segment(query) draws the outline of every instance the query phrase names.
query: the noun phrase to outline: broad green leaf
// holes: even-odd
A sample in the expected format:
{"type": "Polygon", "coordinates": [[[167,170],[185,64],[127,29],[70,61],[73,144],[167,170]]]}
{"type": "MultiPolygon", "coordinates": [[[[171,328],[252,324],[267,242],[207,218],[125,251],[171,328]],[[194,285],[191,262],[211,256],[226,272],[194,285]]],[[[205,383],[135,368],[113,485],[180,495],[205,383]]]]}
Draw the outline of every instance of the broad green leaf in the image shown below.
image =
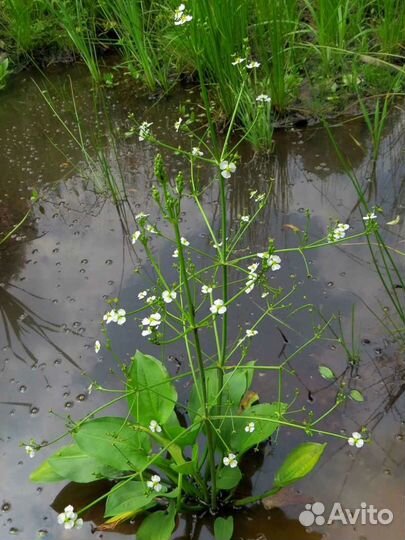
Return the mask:
{"type": "Polygon", "coordinates": [[[336,377],[334,373],[329,367],[322,365],[318,367],[320,375],[325,379],[331,381],[336,379],[336,377]]]}
{"type": "Polygon", "coordinates": [[[35,483],[52,483],[61,482],[65,480],[62,476],[58,475],[55,470],[51,466],[48,460],[45,460],[41,465],[30,474],[30,480],[35,483]]]}
{"type": "Polygon", "coordinates": [[[65,479],[79,483],[89,483],[101,478],[115,477],[118,472],[100,463],[93,457],[86,454],[76,445],[70,445],[61,449],[48,459],[49,463],[56,473],[65,479]]]}
{"type": "Polygon", "coordinates": [[[309,474],[315,467],[318,463],[326,447],[326,443],[323,444],[307,442],[300,445],[291,452],[287,457],[276,474],[274,483],[276,488],[282,488],[296,482],[309,474]]]}
{"type": "Polygon", "coordinates": [[[139,540],[171,540],[170,539],[175,528],[175,518],[176,514],[175,509],[175,505],[172,503],[169,507],[168,512],[162,511],[157,511],[150,514],[144,519],[136,534],[136,539],[139,540]]]}
{"type": "Polygon", "coordinates": [[[74,439],[81,450],[88,455],[94,458],[100,463],[121,471],[134,470],[138,470],[145,467],[149,459],[148,455],[151,449],[151,444],[148,434],[139,432],[132,428],[130,423],[122,418],[116,417],[104,417],[88,421],[81,425],[77,431],[73,434],[74,439]]]}
{"type": "Polygon", "coordinates": [[[216,481],[216,485],[217,489],[223,489],[230,490],[238,485],[242,477],[241,471],[238,467],[232,468],[228,467],[224,467],[217,472],[216,481]]]}
{"type": "Polygon", "coordinates": [[[171,464],[171,469],[180,474],[187,475],[192,475],[195,473],[196,469],[196,464],[192,461],[186,461],[186,462],[179,465],[175,464],[171,464]]]}
{"type": "Polygon", "coordinates": [[[351,390],[350,394],[349,395],[351,399],[357,402],[362,402],[364,401],[364,397],[362,393],[360,391],[356,390],[351,390]]]}
{"type": "Polygon", "coordinates": [[[234,517],[230,516],[226,518],[217,517],[214,523],[214,528],[215,540],[231,540],[233,534],[234,524],[233,518],[234,517]]]}
{"type": "MultiPolygon", "coordinates": [[[[193,420],[196,418],[204,416],[203,406],[200,400],[200,394],[202,397],[202,384],[200,379],[198,379],[197,384],[194,385],[191,392],[188,407],[188,411],[191,419],[193,420]]],[[[216,397],[218,393],[218,381],[217,370],[214,369],[206,371],[207,398],[210,408],[214,405],[216,397]]]]}
{"type": "Polygon", "coordinates": [[[170,417],[174,409],[177,398],[177,393],[173,385],[169,380],[169,375],[166,369],[161,362],[152,356],[137,351],[133,358],[128,374],[127,386],[128,396],[128,402],[131,414],[143,426],[148,427],[151,420],[155,420],[160,424],[164,424],[170,417]]]}
{"type": "Polygon", "coordinates": [[[173,411],[166,423],[163,426],[165,434],[167,434],[169,439],[172,440],[176,439],[175,444],[183,448],[186,446],[193,445],[200,430],[202,425],[201,423],[197,423],[189,429],[184,428],[180,424],[175,411],[173,411]]]}
{"type": "Polygon", "coordinates": [[[119,517],[124,515],[133,516],[140,511],[151,507],[155,498],[158,494],[157,492],[148,490],[145,484],[138,481],[123,481],[112,488],[107,498],[105,512],[105,518],[114,517],[120,518],[119,517]]]}
{"type": "Polygon", "coordinates": [[[221,430],[222,435],[227,442],[232,451],[240,455],[261,442],[267,439],[272,435],[279,425],[277,421],[287,410],[287,404],[277,402],[270,404],[261,404],[255,405],[228,420],[226,424],[226,430],[221,430]],[[246,426],[252,422],[254,423],[254,432],[245,432],[246,426]],[[227,437],[230,432],[230,445],[227,437]]]}

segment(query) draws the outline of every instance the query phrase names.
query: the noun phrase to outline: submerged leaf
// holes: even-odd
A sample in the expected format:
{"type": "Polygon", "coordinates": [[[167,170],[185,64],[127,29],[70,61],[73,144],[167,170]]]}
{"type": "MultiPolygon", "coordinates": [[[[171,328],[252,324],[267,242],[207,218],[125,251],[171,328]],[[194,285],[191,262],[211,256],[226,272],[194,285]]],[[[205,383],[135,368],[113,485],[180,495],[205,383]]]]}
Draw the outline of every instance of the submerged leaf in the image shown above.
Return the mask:
{"type": "Polygon", "coordinates": [[[364,401],[364,397],[362,393],[358,390],[351,390],[350,394],[349,395],[351,399],[357,402],[362,402],[364,401]]]}
{"type": "Polygon", "coordinates": [[[295,505],[299,505],[303,506],[308,503],[312,503],[314,501],[313,497],[308,496],[297,492],[294,488],[287,488],[282,489],[273,495],[267,497],[262,499],[262,503],[265,508],[269,510],[273,508],[282,508],[286,506],[295,505]]]}
{"type": "Polygon", "coordinates": [[[303,443],[294,449],[287,457],[277,472],[274,480],[275,488],[281,488],[292,484],[308,475],[317,465],[326,447],[326,444],[313,443],[309,442],[307,443],[303,443]]]}
{"type": "Polygon", "coordinates": [[[334,373],[329,367],[322,365],[320,365],[318,369],[319,369],[319,372],[322,377],[327,380],[335,380],[336,378],[335,374],[334,373]]]}

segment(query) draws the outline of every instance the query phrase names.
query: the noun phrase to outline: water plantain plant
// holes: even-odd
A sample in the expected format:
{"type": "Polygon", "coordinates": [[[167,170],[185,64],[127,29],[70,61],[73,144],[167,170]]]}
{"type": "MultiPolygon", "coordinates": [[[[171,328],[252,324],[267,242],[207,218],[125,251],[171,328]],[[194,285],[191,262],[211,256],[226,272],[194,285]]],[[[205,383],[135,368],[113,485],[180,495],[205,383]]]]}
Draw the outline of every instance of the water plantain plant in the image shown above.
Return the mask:
{"type": "MultiPolygon", "coordinates": [[[[309,304],[297,308],[289,300],[294,291],[272,286],[269,278],[276,276],[291,253],[301,255],[309,275],[306,252],[320,249],[331,250],[335,244],[349,243],[371,233],[377,224],[371,219],[365,231],[348,235],[349,225],[336,220],[322,238],[310,239],[309,231],[296,230],[299,246],[279,249],[271,238],[260,252],[247,253],[239,250],[242,240],[268,203],[269,193],[251,192],[252,212],[241,217],[236,227],[229,224],[228,193],[230,180],[236,169],[236,148],[229,145],[237,112],[235,108],[224,142],[219,146],[213,124],[209,122],[209,137],[198,137],[180,117],[175,126],[190,138],[189,150],[168,145],[154,137],[151,124],[144,120],[136,133],[142,145],[155,145],[183,156],[189,167],[188,178],[182,172],[172,179],[167,173],[162,156],[158,153],[155,160],[156,184],[151,192],[162,217],[157,223],[144,211],[137,214],[131,239],[134,249],[143,249],[154,273],[153,287],[138,293],[139,306],[130,312],[123,309],[117,299],[112,299],[102,322],[103,337],[94,344],[96,354],[103,347],[115,354],[107,329],[116,324],[123,330],[137,320],[140,339],[149,340],[148,346],[181,348],[187,356],[187,367],[175,375],[170,374],[161,360],[138,350],[127,364],[118,359],[124,381],[122,389],[106,388],[95,380],[88,389],[115,396],[79,421],[68,418],[66,434],[73,440],[43,462],[30,476],[34,482],[91,482],[97,479],[111,479],[111,489],[87,506],[77,509],[70,505],[58,516],[58,522],[67,529],[80,528],[87,510],[96,503],[105,502],[105,529],[111,529],[124,520],[140,519],[136,539],[170,539],[176,526],[176,515],[186,512],[201,513],[209,510],[217,515],[214,528],[217,540],[231,539],[233,527],[232,513],[235,509],[258,501],[305,477],[315,468],[325,450],[327,437],[336,437],[358,448],[364,444],[364,434],[356,432],[351,437],[321,429],[323,420],[350,396],[343,384],[330,407],[317,418],[293,406],[296,398],[289,398],[282,385],[285,377],[294,377],[291,364],[305,348],[321,338],[328,328],[328,321],[314,327],[313,335],[289,356],[273,366],[250,358],[250,345],[265,323],[280,322],[279,312],[311,309],[309,304]],[[243,477],[243,460],[247,453],[264,445],[271,439],[281,446],[283,430],[299,430],[303,441],[286,455],[265,492],[247,497],[237,489],[243,477]],[[204,254],[183,235],[181,218],[185,200],[194,202],[211,242],[204,254]],[[236,332],[231,318],[239,299],[254,292],[262,304],[254,323],[236,332]],[[204,186],[199,175],[206,169],[210,170],[219,195],[220,217],[212,221],[203,203],[204,186]],[[270,396],[259,396],[255,388],[255,375],[259,372],[271,373],[276,384],[270,396]],[[154,245],[156,237],[172,245],[172,265],[159,264],[154,245]],[[122,417],[106,415],[108,407],[125,401],[128,409],[122,417]],[[192,383],[187,399],[177,394],[176,383],[189,379],[192,383]]],[[[23,444],[31,457],[44,446],[32,440],[23,444]]]]}

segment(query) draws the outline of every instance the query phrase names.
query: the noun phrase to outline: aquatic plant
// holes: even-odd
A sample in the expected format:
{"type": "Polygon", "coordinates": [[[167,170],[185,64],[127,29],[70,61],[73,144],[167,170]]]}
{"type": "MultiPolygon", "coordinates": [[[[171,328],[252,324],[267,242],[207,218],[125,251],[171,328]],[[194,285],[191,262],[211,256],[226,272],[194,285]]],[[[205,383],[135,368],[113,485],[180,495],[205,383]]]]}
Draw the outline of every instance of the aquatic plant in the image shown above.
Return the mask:
{"type": "MultiPolygon", "coordinates": [[[[167,172],[162,155],[157,152],[154,170],[156,181],[151,193],[163,219],[155,221],[145,212],[137,212],[129,239],[135,250],[144,249],[154,274],[153,288],[138,292],[138,305],[131,311],[122,309],[118,298],[111,299],[102,323],[102,334],[93,347],[97,355],[102,348],[113,352],[114,345],[107,330],[113,325],[134,330],[136,321],[139,337],[158,347],[180,347],[186,351],[187,371],[172,376],[160,359],[137,350],[129,363],[118,360],[124,381],[121,389],[103,387],[96,379],[90,384],[89,391],[114,393],[114,397],[80,420],[67,419],[65,436],[72,437],[72,443],[58,450],[30,475],[32,480],[40,483],[66,481],[85,483],[102,478],[115,481],[109,491],[88,505],[76,510],[69,504],[58,517],[58,522],[67,529],[79,528],[88,508],[105,500],[105,522],[101,528],[110,529],[124,521],[143,516],[136,538],[171,538],[177,513],[210,511],[226,514],[230,509],[247,505],[272,495],[307,476],[316,466],[325,450],[325,437],[335,437],[357,448],[364,446],[365,433],[354,432],[351,437],[321,429],[320,423],[339,406],[354,395],[343,385],[339,386],[335,402],[317,419],[303,409],[294,410],[295,398],[288,400],[284,391],[284,378],[295,376],[291,366],[295,358],[327,331],[330,321],[314,327],[313,336],[280,363],[260,363],[250,357],[250,344],[269,320],[280,324],[280,313],[313,309],[308,303],[298,307],[290,302],[296,286],[288,290],[274,286],[271,278],[283,272],[288,257],[292,254],[301,254],[308,273],[307,253],[318,249],[331,250],[335,245],[350,243],[371,233],[375,226],[350,235],[348,224],[336,221],[322,238],[311,239],[308,231],[297,231],[298,246],[280,249],[271,238],[260,250],[240,255],[241,243],[268,203],[269,193],[250,192],[253,212],[241,215],[237,228],[231,227],[228,218],[229,184],[238,167],[237,147],[230,145],[237,112],[235,108],[223,144],[218,144],[214,124],[209,122],[210,141],[195,134],[189,123],[177,120],[177,127],[189,140],[189,147],[173,147],[155,137],[152,124],[145,118],[138,126],[140,143],[177,153],[185,159],[189,174],[180,172],[172,179],[167,172]],[[302,432],[303,441],[288,454],[274,476],[273,484],[262,494],[241,497],[237,489],[243,477],[243,460],[250,450],[263,448],[269,438],[280,446],[284,428],[302,432]],[[181,216],[185,199],[193,200],[210,239],[211,249],[203,254],[209,264],[200,263],[201,252],[183,233],[181,216]],[[254,293],[261,304],[258,315],[248,329],[234,330],[230,316],[237,308],[237,299],[254,293]],[[212,223],[203,204],[200,176],[202,168],[208,168],[218,189],[220,211],[219,222],[212,223]],[[255,375],[259,372],[272,372],[278,388],[271,395],[259,396],[255,390],[255,375]],[[172,262],[177,278],[172,280],[167,263],[160,264],[153,246],[157,238],[171,245],[172,262]],[[175,383],[189,378],[192,384],[187,402],[179,398],[175,383]],[[128,407],[125,416],[105,416],[106,409],[120,402],[126,402],[128,407]]],[[[231,538],[233,528],[232,519],[218,516],[215,523],[217,538],[231,538]]],[[[23,444],[28,455],[32,456],[53,442],[39,444],[31,439],[23,444]]]]}

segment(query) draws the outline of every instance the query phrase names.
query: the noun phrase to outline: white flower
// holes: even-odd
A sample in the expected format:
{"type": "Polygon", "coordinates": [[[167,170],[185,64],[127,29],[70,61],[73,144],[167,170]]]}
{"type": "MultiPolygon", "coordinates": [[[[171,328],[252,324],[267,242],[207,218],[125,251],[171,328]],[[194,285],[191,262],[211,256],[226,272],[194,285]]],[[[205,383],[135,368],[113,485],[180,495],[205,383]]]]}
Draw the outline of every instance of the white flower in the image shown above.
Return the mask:
{"type": "Polygon", "coordinates": [[[119,325],[123,325],[126,321],[126,311],[123,309],[118,309],[117,314],[117,320],[113,322],[115,322],[119,325]]]}
{"type": "Polygon", "coordinates": [[[150,214],[147,214],[143,212],[138,213],[135,217],[136,222],[137,221],[143,218],[145,218],[149,217],[150,214]]]}
{"type": "Polygon", "coordinates": [[[171,303],[177,297],[177,293],[174,291],[165,290],[162,294],[162,297],[165,303],[171,303]]]}
{"type": "Polygon", "coordinates": [[[190,243],[185,237],[181,237],[180,241],[182,245],[187,247],[188,245],[189,247],[190,243]]]}
{"type": "Polygon", "coordinates": [[[153,295],[151,296],[146,299],[147,300],[145,301],[149,304],[153,303],[156,299],[156,296],[153,295]]]}
{"type": "Polygon", "coordinates": [[[342,239],[346,236],[346,230],[350,229],[348,224],[338,223],[334,229],[328,236],[328,241],[331,242],[342,239]]]}
{"type": "Polygon", "coordinates": [[[257,269],[259,267],[259,263],[254,263],[249,266],[248,267],[248,271],[249,269],[250,273],[254,273],[257,269]]]}
{"type": "Polygon", "coordinates": [[[227,311],[227,307],[224,305],[224,301],[222,299],[218,299],[214,301],[214,303],[210,306],[210,310],[212,314],[223,314],[227,311]]]}
{"type": "Polygon", "coordinates": [[[242,222],[247,223],[249,222],[250,218],[250,216],[246,215],[242,216],[240,217],[242,218],[240,218],[242,222]]]}
{"type": "Polygon", "coordinates": [[[267,297],[269,294],[269,292],[265,291],[267,292],[263,292],[261,295],[262,300],[263,299],[267,297]]]}
{"type": "Polygon", "coordinates": [[[117,312],[113,309],[105,314],[103,317],[103,320],[107,323],[105,324],[109,324],[112,322],[117,322],[117,312]]]}
{"type": "Polygon", "coordinates": [[[257,61],[251,61],[248,65],[247,63],[247,68],[250,69],[256,68],[260,67],[261,64],[257,61]]]}
{"type": "Polygon", "coordinates": [[[140,231],[136,231],[132,234],[131,241],[132,245],[134,245],[137,241],[141,235],[141,233],[140,231]]]}
{"type": "Polygon", "coordinates": [[[251,329],[247,329],[246,332],[246,336],[249,337],[253,337],[257,335],[259,331],[251,329]]]}
{"type": "Polygon", "coordinates": [[[201,288],[201,292],[204,294],[208,294],[212,293],[213,289],[212,287],[205,285],[204,284],[201,288]]]}
{"type": "Polygon", "coordinates": [[[100,341],[98,340],[96,340],[94,344],[94,349],[96,354],[100,351],[101,347],[100,341]]]}
{"type": "Polygon", "coordinates": [[[363,447],[364,443],[364,441],[361,434],[357,432],[353,432],[351,437],[348,440],[348,444],[351,446],[355,446],[358,448],[359,448],[363,447]]]}
{"type": "Polygon", "coordinates": [[[146,483],[148,488],[157,492],[160,492],[162,488],[161,482],[160,484],[161,479],[159,475],[152,475],[151,480],[146,483]]]}
{"type": "Polygon", "coordinates": [[[228,467],[233,468],[237,467],[238,463],[236,459],[236,455],[232,453],[229,453],[227,457],[226,455],[223,459],[223,464],[226,466],[230,466],[228,467]]]}
{"type": "Polygon", "coordinates": [[[248,280],[247,279],[245,293],[248,294],[254,289],[255,285],[256,278],[252,278],[248,280]]]}
{"type": "Polygon", "coordinates": [[[233,162],[224,161],[220,163],[220,166],[221,174],[224,178],[228,179],[232,176],[230,175],[236,171],[236,166],[233,162]]]}
{"type": "Polygon", "coordinates": [[[203,152],[198,149],[200,148],[196,147],[193,147],[192,150],[192,155],[195,156],[199,157],[203,156],[203,152]]]}
{"type": "Polygon", "coordinates": [[[142,321],[142,325],[144,326],[157,327],[161,324],[161,314],[159,313],[152,313],[149,317],[145,317],[142,321]]]}
{"type": "Polygon", "coordinates": [[[335,230],[339,230],[344,232],[349,229],[350,226],[348,224],[338,223],[335,230]]]}
{"type": "Polygon", "coordinates": [[[185,6],[183,3],[179,5],[179,7],[175,10],[174,15],[174,24],[177,25],[182,25],[186,23],[191,21],[193,17],[192,16],[185,13],[185,6]]]}
{"type": "Polygon", "coordinates": [[[266,94],[261,94],[256,97],[256,101],[260,103],[270,103],[271,101],[271,97],[266,94]]]}
{"type": "Polygon", "coordinates": [[[139,141],[144,141],[150,134],[150,126],[154,123],[149,123],[145,121],[140,125],[139,130],[139,141]]]}
{"type": "Polygon", "coordinates": [[[234,66],[238,65],[246,61],[246,59],[241,57],[236,57],[234,61],[232,63],[233,67],[234,66]]]}
{"type": "Polygon", "coordinates": [[[34,457],[36,453],[33,447],[29,445],[26,445],[25,448],[26,453],[30,458],[34,458],[34,457]]]}
{"type": "Polygon", "coordinates": [[[184,120],[180,117],[175,123],[174,125],[176,132],[178,132],[183,121],[184,120]]]}
{"type": "Polygon", "coordinates": [[[372,213],[368,213],[365,217],[364,215],[363,220],[367,222],[372,220],[376,220],[377,219],[377,215],[373,212],[370,212],[372,213]]]}
{"type": "Polygon", "coordinates": [[[72,528],[80,529],[83,525],[83,521],[81,518],[77,518],[77,513],[74,512],[74,507],[70,505],[64,508],[64,512],[59,514],[57,517],[58,524],[64,525],[64,529],[74,529],[72,528]]]}
{"type": "Polygon", "coordinates": [[[147,224],[146,223],[145,230],[153,234],[158,234],[158,232],[156,228],[153,225],[147,224]]]}
{"type": "Polygon", "coordinates": [[[245,432],[251,433],[255,431],[255,423],[253,422],[249,422],[245,427],[245,432]]]}
{"type": "Polygon", "coordinates": [[[173,252],[172,256],[173,258],[177,258],[179,257],[179,253],[177,247],[173,252]]]}
{"type": "Polygon", "coordinates": [[[147,294],[148,294],[148,290],[145,290],[138,293],[138,299],[141,300],[145,298],[146,298],[147,294]]]}
{"type": "Polygon", "coordinates": [[[267,261],[268,265],[269,265],[271,270],[274,271],[279,270],[281,267],[281,258],[277,255],[270,255],[267,261]]]}
{"type": "Polygon", "coordinates": [[[160,426],[156,420],[151,420],[150,425],[149,423],[149,428],[151,432],[155,433],[160,433],[162,430],[161,426],[160,426]]]}
{"type": "Polygon", "coordinates": [[[258,257],[262,259],[268,259],[269,257],[269,256],[268,252],[259,252],[261,253],[257,253],[257,257],[258,257]]]}
{"type": "Polygon", "coordinates": [[[141,336],[142,335],[144,337],[148,336],[148,335],[152,334],[152,329],[149,327],[145,328],[147,329],[142,330],[141,336]]]}

